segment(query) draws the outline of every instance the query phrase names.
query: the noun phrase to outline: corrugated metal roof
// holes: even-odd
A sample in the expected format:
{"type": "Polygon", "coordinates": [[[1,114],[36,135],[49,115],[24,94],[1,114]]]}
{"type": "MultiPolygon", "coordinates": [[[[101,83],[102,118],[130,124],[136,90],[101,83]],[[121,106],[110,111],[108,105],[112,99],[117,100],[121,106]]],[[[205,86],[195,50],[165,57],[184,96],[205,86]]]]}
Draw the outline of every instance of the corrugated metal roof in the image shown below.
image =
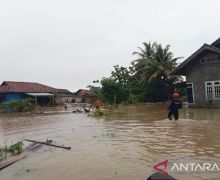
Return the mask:
{"type": "Polygon", "coordinates": [[[49,93],[24,93],[27,95],[35,97],[40,97],[49,96],[53,96],[53,94],[49,93]]]}

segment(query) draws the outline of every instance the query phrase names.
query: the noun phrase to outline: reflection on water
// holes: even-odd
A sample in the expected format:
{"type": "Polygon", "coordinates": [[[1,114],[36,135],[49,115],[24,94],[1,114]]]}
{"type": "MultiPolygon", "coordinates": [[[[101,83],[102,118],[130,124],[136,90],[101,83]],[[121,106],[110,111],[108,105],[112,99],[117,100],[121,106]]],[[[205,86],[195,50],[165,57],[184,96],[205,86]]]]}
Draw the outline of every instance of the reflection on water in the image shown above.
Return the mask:
{"type": "MultiPolygon", "coordinates": [[[[129,106],[118,109],[114,114],[107,118],[101,118],[95,119],[83,114],[76,114],[68,113],[64,114],[32,115],[20,116],[16,115],[5,115],[0,117],[0,144],[11,143],[24,138],[39,140],[44,140],[48,138],[56,140],[58,144],[62,144],[73,147],[71,151],[62,150],[49,147],[45,147],[31,154],[27,159],[23,160],[0,172],[0,179],[10,180],[14,179],[23,180],[36,180],[40,178],[46,180],[52,179],[57,180],[85,180],[89,179],[102,180],[143,180],[153,172],[152,167],[163,160],[176,161],[186,160],[217,162],[220,160],[220,111],[217,109],[182,109],[180,115],[180,120],[176,122],[167,120],[166,107],[163,105],[146,105],[144,106],[129,106]]],[[[198,173],[187,174],[181,173],[175,173],[175,177],[179,179],[218,179],[220,174],[216,173],[208,173],[210,174],[198,173]]]]}

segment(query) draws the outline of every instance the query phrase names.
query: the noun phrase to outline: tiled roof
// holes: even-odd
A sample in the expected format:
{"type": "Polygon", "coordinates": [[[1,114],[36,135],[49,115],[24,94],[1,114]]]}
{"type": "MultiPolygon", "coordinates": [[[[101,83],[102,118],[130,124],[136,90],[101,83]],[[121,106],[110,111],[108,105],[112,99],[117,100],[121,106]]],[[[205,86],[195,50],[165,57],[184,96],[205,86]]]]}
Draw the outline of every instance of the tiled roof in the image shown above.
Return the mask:
{"type": "MultiPolygon", "coordinates": [[[[65,90],[58,89],[41,84],[33,82],[19,82],[9,81],[5,81],[1,84],[0,89],[0,93],[12,92],[16,92],[33,93],[49,93],[62,92],[65,90]]],[[[67,89],[66,91],[68,91],[67,89]]]]}
{"type": "Polygon", "coordinates": [[[82,96],[89,96],[93,94],[91,90],[84,89],[80,89],[74,94],[82,96]]]}
{"type": "Polygon", "coordinates": [[[73,94],[73,93],[66,89],[57,89],[57,92],[67,94],[73,94]]]}

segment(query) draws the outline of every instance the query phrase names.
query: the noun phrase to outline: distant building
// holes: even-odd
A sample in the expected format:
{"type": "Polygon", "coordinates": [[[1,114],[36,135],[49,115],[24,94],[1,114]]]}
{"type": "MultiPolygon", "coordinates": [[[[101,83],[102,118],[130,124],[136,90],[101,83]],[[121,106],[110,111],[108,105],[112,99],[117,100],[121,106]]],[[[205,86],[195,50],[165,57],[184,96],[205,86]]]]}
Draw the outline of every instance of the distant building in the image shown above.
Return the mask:
{"type": "Polygon", "coordinates": [[[97,98],[94,93],[90,90],[84,89],[80,89],[73,95],[75,95],[75,99],[77,103],[86,103],[93,104],[97,99],[97,98]]]}
{"type": "Polygon", "coordinates": [[[195,52],[181,64],[171,73],[174,75],[179,75],[186,76],[186,90],[188,98],[188,102],[190,106],[209,107],[220,107],[220,38],[211,44],[212,45],[205,44],[195,52]]]}
{"type": "Polygon", "coordinates": [[[72,93],[67,90],[59,89],[51,87],[41,84],[33,82],[20,82],[8,81],[4,81],[0,86],[0,102],[5,102],[15,100],[19,100],[24,99],[28,97],[30,97],[34,98],[36,104],[41,105],[48,105],[49,102],[50,104],[51,99],[55,100],[55,96],[60,97],[64,96],[64,94],[70,94],[72,93]]]}
{"type": "Polygon", "coordinates": [[[70,103],[74,103],[75,101],[75,97],[74,93],[73,93],[66,89],[58,89],[58,91],[57,95],[55,99],[55,103],[58,104],[70,103]]]}

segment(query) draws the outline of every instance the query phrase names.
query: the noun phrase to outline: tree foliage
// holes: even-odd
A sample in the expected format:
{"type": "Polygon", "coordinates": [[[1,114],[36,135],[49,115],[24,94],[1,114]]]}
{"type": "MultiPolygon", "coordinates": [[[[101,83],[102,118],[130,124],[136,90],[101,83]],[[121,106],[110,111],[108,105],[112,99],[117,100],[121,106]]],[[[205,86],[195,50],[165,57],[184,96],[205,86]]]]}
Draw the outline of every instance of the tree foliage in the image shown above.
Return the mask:
{"type": "Polygon", "coordinates": [[[129,92],[128,88],[122,84],[111,77],[109,78],[104,78],[101,80],[102,90],[101,88],[102,97],[103,101],[107,102],[111,104],[117,103],[115,104],[118,104],[127,101],[129,97],[129,92]]]}
{"type": "Polygon", "coordinates": [[[133,55],[137,56],[137,59],[131,62],[131,66],[127,68],[119,65],[114,66],[114,70],[111,72],[111,76],[107,78],[103,78],[100,82],[101,86],[100,94],[100,98],[104,101],[110,103],[116,103],[116,104],[124,102],[151,102],[166,101],[170,98],[170,94],[174,91],[174,83],[181,81],[181,79],[170,75],[172,71],[176,68],[177,64],[177,60],[181,58],[181,57],[174,58],[173,52],[170,52],[170,46],[168,45],[164,47],[162,45],[155,42],[154,43],[148,42],[150,43],[143,43],[144,48],[138,47],[138,51],[132,52],[133,55]]]}

